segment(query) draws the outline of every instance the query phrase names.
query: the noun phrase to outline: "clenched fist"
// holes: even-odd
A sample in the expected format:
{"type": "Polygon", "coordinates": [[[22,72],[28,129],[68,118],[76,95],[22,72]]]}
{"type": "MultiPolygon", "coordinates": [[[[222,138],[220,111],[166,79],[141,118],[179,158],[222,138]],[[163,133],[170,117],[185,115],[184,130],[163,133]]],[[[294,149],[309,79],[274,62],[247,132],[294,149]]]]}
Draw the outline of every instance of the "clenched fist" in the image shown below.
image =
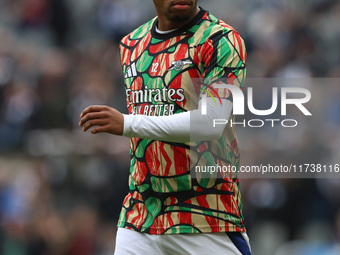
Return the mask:
{"type": "Polygon", "coordinates": [[[122,113],[113,108],[107,106],[97,105],[87,107],[82,113],[81,112],[79,126],[82,127],[84,132],[93,127],[96,127],[91,130],[91,134],[95,134],[104,132],[116,135],[122,135],[124,127],[124,118],[122,113]]]}

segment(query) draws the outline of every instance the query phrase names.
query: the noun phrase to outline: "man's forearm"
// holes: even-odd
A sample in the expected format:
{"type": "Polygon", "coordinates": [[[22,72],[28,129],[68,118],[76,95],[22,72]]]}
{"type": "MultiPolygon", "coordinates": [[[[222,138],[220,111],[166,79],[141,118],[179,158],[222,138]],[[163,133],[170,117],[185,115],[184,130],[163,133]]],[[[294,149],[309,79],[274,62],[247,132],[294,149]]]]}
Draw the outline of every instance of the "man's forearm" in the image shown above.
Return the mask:
{"type": "Polygon", "coordinates": [[[124,130],[123,135],[129,137],[134,137],[157,140],[176,142],[183,142],[196,141],[213,140],[218,139],[221,135],[226,125],[219,125],[214,128],[213,123],[214,119],[229,119],[232,108],[232,102],[226,99],[222,99],[222,105],[216,105],[212,98],[207,98],[207,114],[202,116],[200,108],[196,110],[181,113],[168,116],[157,116],[135,115],[124,115],[124,130]]]}

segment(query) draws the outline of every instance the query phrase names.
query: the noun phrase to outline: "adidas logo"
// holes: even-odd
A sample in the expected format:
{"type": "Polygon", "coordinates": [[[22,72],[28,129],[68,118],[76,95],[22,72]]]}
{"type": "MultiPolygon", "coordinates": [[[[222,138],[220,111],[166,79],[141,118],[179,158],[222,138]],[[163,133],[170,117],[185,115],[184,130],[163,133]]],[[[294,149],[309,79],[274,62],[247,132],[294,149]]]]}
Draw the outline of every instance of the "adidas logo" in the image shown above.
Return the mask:
{"type": "Polygon", "coordinates": [[[127,70],[124,78],[126,79],[127,78],[136,77],[137,75],[136,64],[134,61],[134,64],[133,62],[127,70]]]}

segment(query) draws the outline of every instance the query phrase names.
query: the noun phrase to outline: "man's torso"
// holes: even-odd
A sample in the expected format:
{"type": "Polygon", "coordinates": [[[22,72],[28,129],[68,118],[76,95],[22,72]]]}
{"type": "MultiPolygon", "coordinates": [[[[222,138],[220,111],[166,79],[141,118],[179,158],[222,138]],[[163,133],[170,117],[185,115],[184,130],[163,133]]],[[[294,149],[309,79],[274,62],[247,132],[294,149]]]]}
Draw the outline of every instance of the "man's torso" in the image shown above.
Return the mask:
{"type": "MultiPolygon", "coordinates": [[[[192,175],[195,165],[206,164],[209,160],[221,166],[234,166],[238,168],[239,162],[239,150],[235,130],[229,127],[225,129],[222,137],[217,140],[198,143],[177,143],[135,138],[130,138],[131,162],[129,183],[130,191],[124,201],[118,226],[152,234],[159,234],[244,231],[241,196],[237,176],[220,173],[213,175],[192,175]]],[[[245,59],[244,45],[237,32],[202,9],[199,14],[185,27],[169,34],[162,35],[155,32],[156,18],[140,27],[123,39],[120,46],[121,60],[125,77],[127,105],[130,114],[140,114],[152,116],[166,116],[192,110],[198,103],[201,90],[194,86],[195,80],[215,80],[219,78],[227,78],[229,83],[242,87],[242,80],[245,75],[245,65],[239,60],[234,69],[213,64],[216,58],[222,63],[224,58],[232,63],[236,52],[245,59]],[[230,44],[227,51],[218,44],[223,35],[230,44]]],[[[229,97],[226,92],[219,92],[221,97],[229,97]]]]}

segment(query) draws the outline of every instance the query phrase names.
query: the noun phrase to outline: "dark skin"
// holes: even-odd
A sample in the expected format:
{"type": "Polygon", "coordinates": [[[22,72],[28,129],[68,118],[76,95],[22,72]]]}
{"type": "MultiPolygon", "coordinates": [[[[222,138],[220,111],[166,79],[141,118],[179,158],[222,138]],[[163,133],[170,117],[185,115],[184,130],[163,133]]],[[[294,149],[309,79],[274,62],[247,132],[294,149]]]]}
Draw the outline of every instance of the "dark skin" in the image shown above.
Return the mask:
{"type": "Polygon", "coordinates": [[[179,28],[183,26],[189,22],[199,11],[198,5],[197,4],[197,0],[153,0],[157,12],[158,18],[158,30],[165,31],[179,28]]]}
{"type": "Polygon", "coordinates": [[[108,106],[100,105],[93,105],[88,107],[82,112],[80,116],[81,120],[80,119],[79,125],[85,133],[89,129],[93,128],[91,131],[92,134],[103,133],[103,132],[112,134],[117,135],[122,135],[124,126],[124,118],[122,113],[115,109],[108,106]]]}
{"type": "MultiPolygon", "coordinates": [[[[103,132],[122,136],[124,128],[124,118],[122,113],[111,107],[102,105],[94,105],[88,107],[81,112],[79,125],[82,129],[85,132],[90,129],[92,134],[103,133],[103,132]]],[[[158,30],[165,31],[180,28],[189,22],[199,11],[197,4],[197,0],[153,0],[158,16],[158,30]]]]}

